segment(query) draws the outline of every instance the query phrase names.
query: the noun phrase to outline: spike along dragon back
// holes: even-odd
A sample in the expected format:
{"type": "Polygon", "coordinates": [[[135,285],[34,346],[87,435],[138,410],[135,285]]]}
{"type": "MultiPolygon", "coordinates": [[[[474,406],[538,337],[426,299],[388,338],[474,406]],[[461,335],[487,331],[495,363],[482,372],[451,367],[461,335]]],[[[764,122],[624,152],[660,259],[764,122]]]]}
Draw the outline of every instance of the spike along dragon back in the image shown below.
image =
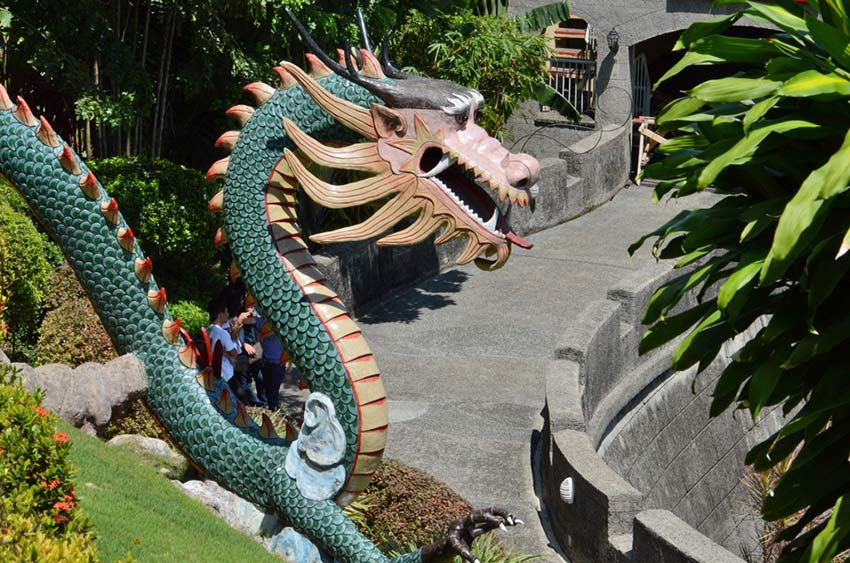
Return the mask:
{"type": "MultiPolygon", "coordinates": [[[[362,223],[310,236],[321,243],[368,239],[385,233],[405,217],[416,216],[410,225],[377,239],[377,245],[409,245],[423,240],[438,231],[437,244],[465,236],[468,242],[457,261],[492,270],[506,263],[513,245],[531,247],[511,230],[507,217],[511,204],[531,205],[540,168],[533,156],[511,153],[474,122],[483,98],[477,91],[446,81],[414,76],[396,70],[385,56],[380,63],[369,50],[341,51],[339,63],[326,56],[296,22],[314,54],[308,55],[310,74],[285,61],[275,69],[281,80],[278,89],[258,82],[245,87],[258,100],[258,107],[236,106],[228,112],[241,123],[241,130],[223,134],[217,144],[232,151],[230,157],[213,164],[207,177],[224,179],[224,188],[210,203],[210,210],[224,210],[225,225],[216,238],[230,243],[236,270],[310,387],[302,429],[292,445],[278,437],[266,415],[258,427],[220,378],[220,351],[213,355],[212,365],[201,371],[191,338],[167,310],[165,290],[155,283],[150,259],[145,257],[118,208],[93,175],[44,118],[36,118],[20,96],[15,103],[0,86],[0,172],[15,186],[64,252],[120,353],[133,353],[144,365],[148,375],[147,405],[185,455],[215,481],[261,507],[273,511],[322,550],[340,562],[392,560],[358,532],[339,507],[361,493],[379,465],[387,434],[387,404],[378,368],[361,332],[336,294],[329,287],[302,239],[296,213],[296,190],[303,189],[315,202],[333,209],[380,201],[380,208],[362,223]],[[313,174],[320,169],[356,171],[361,179],[337,186],[313,174]]],[[[472,562],[471,539],[491,529],[520,522],[503,510],[490,508],[450,522],[445,538],[392,561],[424,561],[441,554],[456,553],[472,562]]]]}

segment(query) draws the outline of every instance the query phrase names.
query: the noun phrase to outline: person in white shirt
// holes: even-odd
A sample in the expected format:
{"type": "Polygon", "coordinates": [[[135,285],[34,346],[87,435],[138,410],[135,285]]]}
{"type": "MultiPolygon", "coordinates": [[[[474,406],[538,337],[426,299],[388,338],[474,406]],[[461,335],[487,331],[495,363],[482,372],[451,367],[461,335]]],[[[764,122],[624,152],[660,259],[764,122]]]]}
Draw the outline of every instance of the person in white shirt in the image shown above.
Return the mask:
{"type": "Polygon", "coordinates": [[[210,338],[210,342],[213,350],[215,350],[216,343],[221,342],[223,353],[221,376],[228,384],[234,392],[239,391],[238,386],[238,381],[233,377],[234,371],[233,359],[238,355],[238,347],[228,330],[222,327],[229,319],[229,314],[227,306],[223,299],[214,299],[209,306],[210,324],[207,330],[210,338]]]}

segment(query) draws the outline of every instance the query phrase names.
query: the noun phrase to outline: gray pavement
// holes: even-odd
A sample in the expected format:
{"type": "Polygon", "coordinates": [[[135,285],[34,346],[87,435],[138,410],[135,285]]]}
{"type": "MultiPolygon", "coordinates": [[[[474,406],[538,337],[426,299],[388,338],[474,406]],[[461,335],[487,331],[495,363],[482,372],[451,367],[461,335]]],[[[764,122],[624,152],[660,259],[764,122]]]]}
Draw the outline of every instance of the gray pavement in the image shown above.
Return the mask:
{"type": "Polygon", "coordinates": [[[473,266],[459,267],[393,294],[358,320],[381,368],[389,401],[390,431],[386,456],[431,473],[479,507],[504,506],[528,524],[500,534],[505,545],[530,553],[543,554],[542,561],[560,561],[548,540],[538,513],[540,506],[534,491],[532,448],[542,426],[545,368],[567,327],[589,302],[606,298],[608,288],[653,259],[647,246],[631,259],[625,251],[629,244],[688,206],[705,204],[704,195],[653,205],[650,188],[632,186],[598,209],[562,225],[528,237],[536,246],[528,251],[516,248],[506,267],[494,272],[482,272],[473,266]]]}

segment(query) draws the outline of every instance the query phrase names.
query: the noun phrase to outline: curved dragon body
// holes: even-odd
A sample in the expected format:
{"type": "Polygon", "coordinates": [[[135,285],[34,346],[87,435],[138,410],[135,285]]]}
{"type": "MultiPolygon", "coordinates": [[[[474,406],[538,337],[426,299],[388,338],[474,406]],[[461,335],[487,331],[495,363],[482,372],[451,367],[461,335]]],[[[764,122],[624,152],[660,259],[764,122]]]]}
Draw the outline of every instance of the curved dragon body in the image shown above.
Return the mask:
{"type": "MultiPolygon", "coordinates": [[[[276,436],[267,416],[258,427],[210,368],[199,371],[191,339],[167,311],[165,291],[155,283],[150,260],[144,256],[117,207],[89,170],[43,119],[36,119],[20,97],[15,105],[0,87],[0,172],[16,187],[62,249],[102,319],[119,353],[133,353],[145,365],[149,378],[148,405],[184,454],[216,481],[254,503],[273,510],[338,561],[385,561],[389,559],[357,531],[339,507],[364,489],[380,461],[386,439],[387,419],[386,400],[378,369],[360,331],[335,293],[327,286],[303,240],[297,222],[295,190],[301,188],[323,205],[340,207],[387,199],[382,208],[361,224],[312,237],[323,242],[362,239],[378,235],[408,215],[418,215],[409,227],[380,239],[378,244],[411,244],[441,229],[440,243],[465,234],[470,240],[459,262],[473,261],[489,270],[502,265],[510,254],[510,243],[525,245],[509,228],[502,205],[482,194],[488,187],[501,200],[528,204],[539,166],[527,155],[513,155],[496,146],[473,126],[476,98],[462,94],[471,91],[453,85],[443,110],[417,103],[411,108],[383,106],[374,89],[310,56],[314,71],[309,75],[287,62],[277,69],[282,81],[280,89],[257,84],[247,87],[262,103],[256,110],[242,105],[230,110],[243,124],[241,131],[226,133],[218,142],[233,153],[211,167],[208,177],[225,177],[225,189],[209,205],[225,212],[224,232],[238,269],[252,295],[312,390],[330,397],[346,443],[340,462],[347,476],[334,498],[309,498],[284,467],[289,445],[276,436]],[[370,177],[343,185],[328,184],[312,174],[309,163],[366,172],[370,177]]],[[[370,52],[363,52],[364,75],[393,87],[404,79],[388,80],[370,52]]],[[[471,536],[513,519],[491,515],[468,517],[471,536]]],[[[398,562],[422,560],[423,550],[394,558],[398,562]]],[[[442,544],[424,550],[426,557],[447,548],[442,544]]]]}

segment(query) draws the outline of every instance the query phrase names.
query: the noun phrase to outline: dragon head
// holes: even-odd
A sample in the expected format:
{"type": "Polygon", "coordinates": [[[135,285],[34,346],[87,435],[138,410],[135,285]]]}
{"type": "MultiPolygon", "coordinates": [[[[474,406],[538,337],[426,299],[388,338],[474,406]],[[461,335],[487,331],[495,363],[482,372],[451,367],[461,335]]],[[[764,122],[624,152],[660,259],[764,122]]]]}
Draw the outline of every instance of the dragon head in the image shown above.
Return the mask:
{"type": "Polygon", "coordinates": [[[327,146],[312,138],[287,119],[285,129],[302,154],[286,151],[287,174],[295,177],[314,201],[329,208],[340,208],[382,200],[387,201],[363,223],[310,237],[320,243],[360,240],[382,234],[407,216],[417,215],[410,226],[378,239],[378,245],[411,245],[442,229],[434,241],[438,244],[466,235],[468,243],[456,262],[461,265],[474,260],[481,269],[494,270],[508,261],[513,243],[526,249],[532,246],[512,231],[509,222],[510,207],[515,204],[524,207],[532,204],[541,165],[531,155],[511,153],[475,122],[484,97],[477,91],[448,81],[416,76],[393,69],[386,56],[381,64],[367,48],[359,50],[360,70],[349,49],[340,52],[340,63],[324,55],[302,27],[301,32],[321,62],[337,74],[369,90],[385,103],[363,108],[332,95],[297,66],[285,62],[281,64],[326,112],[339,122],[363,136],[366,142],[340,147],[327,146]],[[304,164],[305,159],[322,166],[371,173],[366,179],[340,185],[327,183],[313,175],[304,164]]]}

